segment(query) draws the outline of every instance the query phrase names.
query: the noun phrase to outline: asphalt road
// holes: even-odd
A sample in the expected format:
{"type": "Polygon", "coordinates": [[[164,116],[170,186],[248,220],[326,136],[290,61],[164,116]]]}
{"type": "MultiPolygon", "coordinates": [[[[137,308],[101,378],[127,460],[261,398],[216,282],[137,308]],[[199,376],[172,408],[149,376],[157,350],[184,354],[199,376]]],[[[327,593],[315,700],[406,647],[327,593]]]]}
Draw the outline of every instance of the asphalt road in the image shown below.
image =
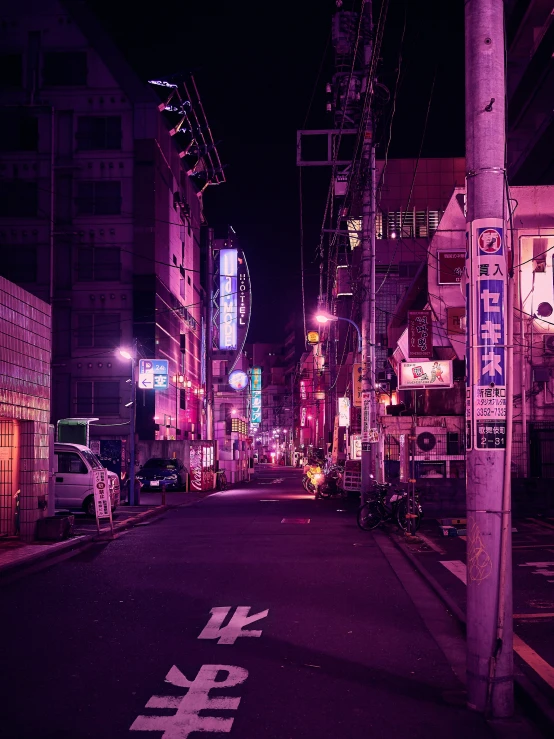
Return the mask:
{"type": "MultiPolygon", "coordinates": [[[[315,501],[303,494],[298,471],[268,468],[247,486],[208,497],[191,507],[174,509],[106,544],[97,544],[77,556],[1,587],[0,734],[11,739],[110,739],[114,737],[183,737],[229,733],[241,739],[335,739],[425,737],[440,733],[452,738],[493,736],[484,719],[465,710],[462,686],[454,671],[462,669],[463,645],[452,620],[382,533],[367,534],[357,529],[352,511],[340,501],[315,501]]],[[[518,737],[531,736],[522,725],[518,737]]]]}

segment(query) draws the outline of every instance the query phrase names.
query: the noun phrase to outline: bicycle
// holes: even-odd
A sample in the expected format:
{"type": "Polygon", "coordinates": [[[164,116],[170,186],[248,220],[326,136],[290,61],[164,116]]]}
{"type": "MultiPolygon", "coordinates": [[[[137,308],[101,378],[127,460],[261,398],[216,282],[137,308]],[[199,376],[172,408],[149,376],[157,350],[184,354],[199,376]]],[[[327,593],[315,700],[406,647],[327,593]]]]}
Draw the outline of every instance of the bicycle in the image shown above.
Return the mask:
{"type": "Polygon", "coordinates": [[[228,483],[226,475],[225,470],[220,470],[216,472],[216,490],[220,491],[224,491],[228,489],[228,483]]]}
{"type": "Polygon", "coordinates": [[[381,523],[394,521],[400,529],[406,532],[411,525],[411,521],[415,519],[415,531],[419,528],[423,511],[419,502],[418,491],[415,492],[415,502],[408,500],[407,491],[397,488],[387,504],[385,498],[392,483],[374,483],[374,489],[375,497],[360,506],[357,515],[357,524],[363,531],[369,531],[377,528],[381,523]]]}

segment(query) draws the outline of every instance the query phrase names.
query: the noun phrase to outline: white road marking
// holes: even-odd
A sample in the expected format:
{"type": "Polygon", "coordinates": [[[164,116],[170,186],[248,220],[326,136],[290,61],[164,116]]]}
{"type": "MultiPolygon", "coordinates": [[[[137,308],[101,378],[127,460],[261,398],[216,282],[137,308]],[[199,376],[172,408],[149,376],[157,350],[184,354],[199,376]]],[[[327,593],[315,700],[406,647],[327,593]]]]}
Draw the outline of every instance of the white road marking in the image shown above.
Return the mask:
{"type": "Polygon", "coordinates": [[[146,708],[172,709],[177,712],[173,715],[154,716],[138,715],[129,730],[144,731],[163,731],[162,739],[187,739],[192,732],[227,733],[231,731],[234,719],[199,715],[201,711],[212,710],[237,710],[241,699],[234,697],[223,697],[209,698],[209,691],[214,688],[220,689],[233,687],[242,683],[248,678],[248,672],[244,668],[227,665],[203,665],[194,680],[189,681],[177,667],[173,666],[164,680],[174,686],[189,689],[184,697],[166,696],[152,696],[146,704],[146,708]],[[227,672],[225,680],[215,680],[221,671],[227,672]]]}
{"type": "Polygon", "coordinates": [[[233,607],[215,607],[210,610],[211,615],[210,619],[198,637],[198,639],[218,639],[218,644],[234,644],[237,638],[242,637],[261,637],[262,630],[246,630],[245,627],[263,618],[267,617],[269,609],[249,616],[250,607],[241,606],[236,608],[227,626],[221,626],[233,607]]]}
{"type": "MultiPolygon", "coordinates": [[[[526,643],[518,636],[514,632],[513,637],[513,647],[515,652],[544,680],[554,689],[554,668],[547,662],[526,643]]],[[[467,569],[465,564],[460,561],[440,561],[443,565],[467,585],[467,569]]],[[[530,566],[545,564],[545,563],[526,563],[530,566]]],[[[554,563],[546,563],[550,565],[554,563]]]]}
{"type": "Polygon", "coordinates": [[[463,583],[467,585],[467,570],[466,566],[464,562],[457,560],[452,561],[441,561],[440,563],[453,574],[460,579],[463,583]]]}
{"type": "MultiPolygon", "coordinates": [[[[531,574],[538,575],[542,575],[548,578],[554,577],[554,562],[550,561],[551,562],[529,562],[518,565],[521,567],[534,567],[535,569],[531,574]]],[[[554,583],[554,579],[548,579],[547,582],[554,583]]]]}

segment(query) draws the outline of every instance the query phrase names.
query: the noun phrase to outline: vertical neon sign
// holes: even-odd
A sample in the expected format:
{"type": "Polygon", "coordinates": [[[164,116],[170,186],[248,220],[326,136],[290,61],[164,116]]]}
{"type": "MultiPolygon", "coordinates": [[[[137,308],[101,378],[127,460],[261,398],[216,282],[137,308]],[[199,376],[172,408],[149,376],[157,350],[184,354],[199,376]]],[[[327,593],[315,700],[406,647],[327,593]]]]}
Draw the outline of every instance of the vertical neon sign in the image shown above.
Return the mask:
{"type": "Polygon", "coordinates": [[[233,350],[237,348],[237,249],[222,249],[220,252],[220,325],[219,348],[222,350],[233,350]]]}
{"type": "Polygon", "coordinates": [[[251,371],[251,424],[260,424],[262,419],[261,399],[262,381],[262,369],[259,367],[253,367],[251,371]]]}

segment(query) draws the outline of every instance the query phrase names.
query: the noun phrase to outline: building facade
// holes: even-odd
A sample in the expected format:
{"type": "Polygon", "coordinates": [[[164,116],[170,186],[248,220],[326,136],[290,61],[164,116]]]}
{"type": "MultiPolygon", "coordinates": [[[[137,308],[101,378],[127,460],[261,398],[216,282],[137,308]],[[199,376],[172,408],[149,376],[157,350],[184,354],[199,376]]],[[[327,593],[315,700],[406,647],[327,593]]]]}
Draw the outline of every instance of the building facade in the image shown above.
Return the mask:
{"type": "Polygon", "coordinates": [[[0,537],[19,535],[24,542],[34,539],[37,520],[45,516],[49,508],[53,511],[53,500],[48,501],[50,475],[53,465],[53,431],[50,425],[50,376],[51,312],[48,304],[0,276],[0,537]]]}
{"type": "MultiPolygon", "coordinates": [[[[201,278],[202,192],[208,184],[223,181],[213,166],[213,148],[208,162],[184,132],[183,119],[191,109],[186,88],[168,84],[150,85],[138,78],[84,4],[61,0],[42,3],[27,0],[7,10],[9,32],[2,36],[1,50],[5,81],[0,96],[3,135],[0,141],[0,245],[5,255],[0,270],[4,276],[52,305],[53,334],[51,422],[68,417],[91,417],[91,445],[107,466],[120,474],[127,473],[130,413],[135,413],[137,437],[144,440],[197,439],[205,432],[205,409],[201,391],[205,388],[206,280],[201,278]],[[146,384],[138,387],[136,407],[131,406],[131,378],[138,380],[139,359],[155,359],[166,361],[167,373],[155,391],[146,384]],[[118,353],[122,347],[135,356],[133,366],[118,353]]],[[[201,118],[197,127],[207,130],[201,118]]]]}

